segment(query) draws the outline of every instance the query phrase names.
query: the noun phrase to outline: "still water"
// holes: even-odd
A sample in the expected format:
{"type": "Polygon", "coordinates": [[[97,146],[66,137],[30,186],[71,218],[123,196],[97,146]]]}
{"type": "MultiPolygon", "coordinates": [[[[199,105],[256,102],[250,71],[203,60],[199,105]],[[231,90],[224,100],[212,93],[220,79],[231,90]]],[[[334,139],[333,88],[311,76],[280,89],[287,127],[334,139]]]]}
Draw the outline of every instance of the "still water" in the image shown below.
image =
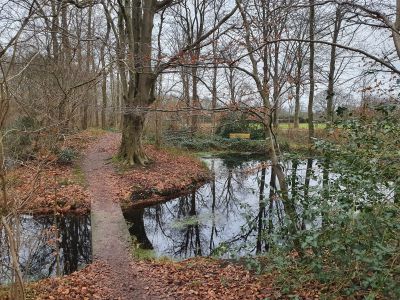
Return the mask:
{"type": "MultiPolygon", "coordinates": [[[[166,256],[178,259],[183,259],[195,256],[204,256],[215,255],[225,257],[251,255],[268,251],[270,241],[267,236],[280,226],[284,226],[285,213],[282,199],[274,192],[279,183],[270,181],[271,175],[271,168],[260,160],[251,158],[229,157],[225,158],[202,158],[213,173],[213,180],[196,190],[185,196],[174,199],[165,203],[143,209],[126,211],[124,215],[130,226],[130,231],[141,244],[142,248],[153,249],[157,256],[166,256]]],[[[324,173],[322,168],[316,160],[309,160],[299,161],[287,161],[284,165],[284,171],[289,179],[290,193],[296,193],[304,195],[304,185],[307,189],[306,193],[311,194],[313,189],[323,184],[324,173]]],[[[305,228],[313,225],[298,219],[298,226],[305,228]]],[[[296,206],[296,210],[300,216],[304,206],[296,206]]],[[[275,242],[280,242],[280,237],[274,236],[275,242]]]]}
{"type": "MultiPolygon", "coordinates": [[[[13,228],[19,233],[18,237],[19,259],[20,267],[26,281],[36,280],[59,275],[69,274],[81,268],[91,262],[91,233],[90,216],[39,216],[21,215],[18,220],[14,220],[13,228]]],[[[10,282],[11,266],[7,239],[3,230],[0,237],[0,284],[5,284],[10,282]]]]}

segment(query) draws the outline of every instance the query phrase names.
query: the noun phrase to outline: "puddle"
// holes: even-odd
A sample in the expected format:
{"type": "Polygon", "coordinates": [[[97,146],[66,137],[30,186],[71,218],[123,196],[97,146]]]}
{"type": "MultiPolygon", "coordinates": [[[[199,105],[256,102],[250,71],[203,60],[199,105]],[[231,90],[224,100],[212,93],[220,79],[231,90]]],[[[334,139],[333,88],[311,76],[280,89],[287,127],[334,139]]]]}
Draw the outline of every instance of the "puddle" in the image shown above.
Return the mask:
{"type": "MultiPolygon", "coordinates": [[[[19,232],[18,244],[19,250],[19,261],[21,270],[26,281],[32,281],[50,277],[69,274],[84,267],[91,262],[91,254],[92,250],[91,239],[91,231],[90,216],[39,216],[21,215],[18,220],[14,220],[14,228],[15,232],[19,232]]],[[[4,230],[0,232],[0,284],[6,284],[10,282],[11,266],[8,245],[4,230]]]]}

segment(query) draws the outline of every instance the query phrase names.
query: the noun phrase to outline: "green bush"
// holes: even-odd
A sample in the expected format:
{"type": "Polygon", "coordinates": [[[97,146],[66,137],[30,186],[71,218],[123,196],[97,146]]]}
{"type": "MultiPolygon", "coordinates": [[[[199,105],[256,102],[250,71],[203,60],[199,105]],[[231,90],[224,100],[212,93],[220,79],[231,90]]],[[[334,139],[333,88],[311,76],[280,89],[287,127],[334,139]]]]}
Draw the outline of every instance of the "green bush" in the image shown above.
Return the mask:
{"type": "Polygon", "coordinates": [[[63,149],[57,153],[57,162],[61,164],[72,164],[75,159],[76,159],[78,155],[77,155],[76,151],[70,148],[65,148],[63,149]]]}
{"type": "Polygon", "coordinates": [[[251,139],[256,140],[265,138],[265,133],[263,125],[261,123],[253,121],[254,120],[249,120],[247,115],[240,112],[229,112],[225,117],[221,119],[220,123],[216,131],[217,135],[222,136],[220,137],[228,138],[230,133],[250,133],[251,139]]]}
{"type": "Polygon", "coordinates": [[[228,149],[235,152],[248,152],[263,153],[267,151],[267,146],[265,141],[250,140],[238,139],[233,139],[229,141],[228,149]]]}
{"type": "Polygon", "coordinates": [[[195,137],[191,138],[183,137],[175,137],[174,139],[166,140],[167,145],[187,150],[196,151],[221,151],[240,152],[263,153],[267,152],[268,149],[267,144],[264,140],[256,140],[234,139],[225,138],[218,136],[208,137],[210,138],[202,137],[195,137]]]}

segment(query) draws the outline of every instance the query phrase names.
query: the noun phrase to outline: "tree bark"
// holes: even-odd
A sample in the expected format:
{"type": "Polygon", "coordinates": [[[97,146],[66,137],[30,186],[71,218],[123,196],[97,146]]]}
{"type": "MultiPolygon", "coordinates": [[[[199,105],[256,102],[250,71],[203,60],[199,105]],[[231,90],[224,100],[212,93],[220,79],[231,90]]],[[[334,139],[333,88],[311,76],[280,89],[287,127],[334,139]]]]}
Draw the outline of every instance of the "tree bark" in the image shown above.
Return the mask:
{"type": "Polygon", "coordinates": [[[144,150],[142,142],[142,136],[146,115],[145,110],[155,101],[154,92],[156,79],[157,77],[151,64],[152,52],[152,33],[156,2],[151,0],[136,0],[132,1],[126,1],[128,5],[123,8],[120,6],[117,39],[119,64],[118,64],[120,77],[122,85],[122,89],[124,110],[123,114],[122,137],[119,153],[120,158],[126,163],[130,165],[138,164],[143,166],[148,162],[148,158],[144,150]],[[124,62],[123,62],[127,58],[127,69],[124,62]]]}
{"type": "Polygon", "coordinates": [[[200,106],[200,102],[198,92],[198,82],[197,75],[198,71],[196,66],[192,66],[192,103],[193,107],[192,114],[191,131],[192,137],[197,132],[198,128],[198,112],[197,108],[201,107],[200,106]]]}
{"type": "Polygon", "coordinates": [[[331,49],[330,60],[330,66],[328,78],[327,102],[326,114],[326,118],[329,126],[333,121],[334,113],[333,101],[334,95],[334,81],[336,65],[336,44],[338,39],[339,33],[341,26],[342,14],[339,6],[336,10],[336,15],[334,29],[331,49]]]}
{"type": "MultiPolygon", "coordinates": [[[[91,41],[92,37],[92,5],[89,5],[88,11],[87,32],[86,54],[86,73],[89,75],[91,68],[90,64],[92,56],[93,46],[92,48],[93,42],[91,41]]],[[[89,124],[89,103],[91,100],[92,94],[88,90],[85,94],[85,98],[83,104],[82,126],[83,130],[87,129],[89,124]]]]}
{"type": "Polygon", "coordinates": [[[53,56],[55,63],[57,63],[59,59],[59,47],[57,33],[58,35],[59,28],[58,13],[59,5],[60,4],[56,5],[57,0],[52,0],[51,3],[52,22],[51,23],[51,32],[52,48],[53,56]]]}
{"type": "Polygon", "coordinates": [[[216,116],[215,112],[217,101],[217,86],[218,66],[218,62],[216,61],[217,53],[217,41],[215,40],[212,45],[213,45],[213,54],[214,58],[213,67],[212,88],[212,99],[211,103],[212,115],[211,117],[212,121],[212,135],[216,134],[215,133],[216,121],[216,116]]]}
{"type": "Polygon", "coordinates": [[[400,36],[398,32],[400,32],[400,0],[396,0],[396,17],[394,25],[394,27],[397,32],[393,32],[393,39],[396,49],[397,54],[400,59],[400,36]]]}
{"type": "Polygon", "coordinates": [[[146,114],[142,113],[126,113],[122,116],[124,117],[122,128],[122,139],[120,148],[119,155],[127,164],[132,165],[137,164],[144,165],[148,162],[148,158],[144,150],[142,140],[142,136],[146,114]]]}
{"type": "Polygon", "coordinates": [[[309,72],[310,86],[308,106],[308,118],[309,140],[310,144],[315,134],[314,129],[314,123],[313,104],[314,100],[315,82],[314,74],[315,54],[315,46],[314,42],[315,36],[315,0],[309,0],[310,6],[310,21],[309,27],[310,41],[310,53],[309,72]]]}
{"type": "Polygon", "coordinates": [[[279,124],[278,116],[279,106],[279,93],[280,95],[279,86],[279,67],[280,43],[276,43],[274,46],[274,57],[273,80],[273,88],[274,86],[273,95],[273,122],[274,128],[278,128],[279,124]]]}
{"type": "Polygon", "coordinates": [[[65,64],[70,64],[72,60],[72,58],[71,47],[69,38],[68,19],[68,2],[65,0],[63,0],[61,6],[61,14],[62,36],[61,40],[62,44],[62,52],[65,64]]]}
{"type": "Polygon", "coordinates": [[[189,76],[187,73],[188,71],[186,67],[182,67],[182,76],[183,94],[183,98],[185,102],[185,105],[187,109],[187,112],[185,117],[186,119],[186,124],[187,128],[190,128],[191,122],[190,110],[191,106],[190,89],[189,76]]]}
{"type": "Polygon", "coordinates": [[[8,242],[10,249],[10,253],[12,266],[12,270],[15,275],[15,283],[13,283],[10,291],[11,299],[20,300],[26,300],[25,288],[22,275],[19,264],[18,253],[16,242],[14,238],[13,230],[10,227],[5,217],[2,217],[2,223],[4,227],[8,237],[8,242]]]}
{"type": "Polygon", "coordinates": [[[295,102],[294,123],[294,128],[299,128],[299,124],[300,106],[300,99],[301,81],[301,77],[303,62],[303,58],[301,52],[301,44],[299,44],[297,51],[297,59],[296,77],[295,98],[295,102]]]}
{"type": "Polygon", "coordinates": [[[102,97],[101,118],[101,126],[103,130],[106,129],[107,125],[106,113],[107,107],[107,76],[105,58],[105,47],[108,40],[111,28],[109,23],[107,23],[107,30],[105,40],[101,47],[100,52],[100,57],[102,69],[102,81],[101,85],[102,97]]]}

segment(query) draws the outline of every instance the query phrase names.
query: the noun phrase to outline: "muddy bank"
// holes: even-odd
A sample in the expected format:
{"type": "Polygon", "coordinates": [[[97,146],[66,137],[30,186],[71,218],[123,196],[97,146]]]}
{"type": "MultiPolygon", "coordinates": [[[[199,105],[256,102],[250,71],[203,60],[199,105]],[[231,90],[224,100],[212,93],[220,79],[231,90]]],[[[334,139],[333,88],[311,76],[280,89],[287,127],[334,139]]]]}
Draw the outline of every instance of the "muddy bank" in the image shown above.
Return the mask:
{"type": "Polygon", "coordinates": [[[177,185],[168,189],[161,190],[151,189],[135,191],[131,194],[130,202],[125,202],[123,208],[126,209],[136,209],[143,208],[166,202],[167,202],[178,197],[186,195],[196,190],[202,186],[210,180],[210,176],[208,174],[204,174],[200,173],[197,178],[193,178],[191,184],[184,186],[177,185]]]}
{"type": "Polygon", "coordinates": [[[120,137],[119,135],[115,135],[110,138],[109,146],[104,149],[107,153],[109,157],[108,163],[115,165],[115,171],[111,174],[105,174],[116,189],[113,200],[119,202],[124,208],[132,206],[137,207],[143,207],[167,201],[176,197],[187,193],[197,188],[212,178],[209,169],[196,157],[184,152],[175,153],[164,149],[157,149],[151,145],[145,145],[146,153],[152,161],[146,166],[134,166],[128,168],[115,160],[115,154],[117,154],[120,137]]]}

